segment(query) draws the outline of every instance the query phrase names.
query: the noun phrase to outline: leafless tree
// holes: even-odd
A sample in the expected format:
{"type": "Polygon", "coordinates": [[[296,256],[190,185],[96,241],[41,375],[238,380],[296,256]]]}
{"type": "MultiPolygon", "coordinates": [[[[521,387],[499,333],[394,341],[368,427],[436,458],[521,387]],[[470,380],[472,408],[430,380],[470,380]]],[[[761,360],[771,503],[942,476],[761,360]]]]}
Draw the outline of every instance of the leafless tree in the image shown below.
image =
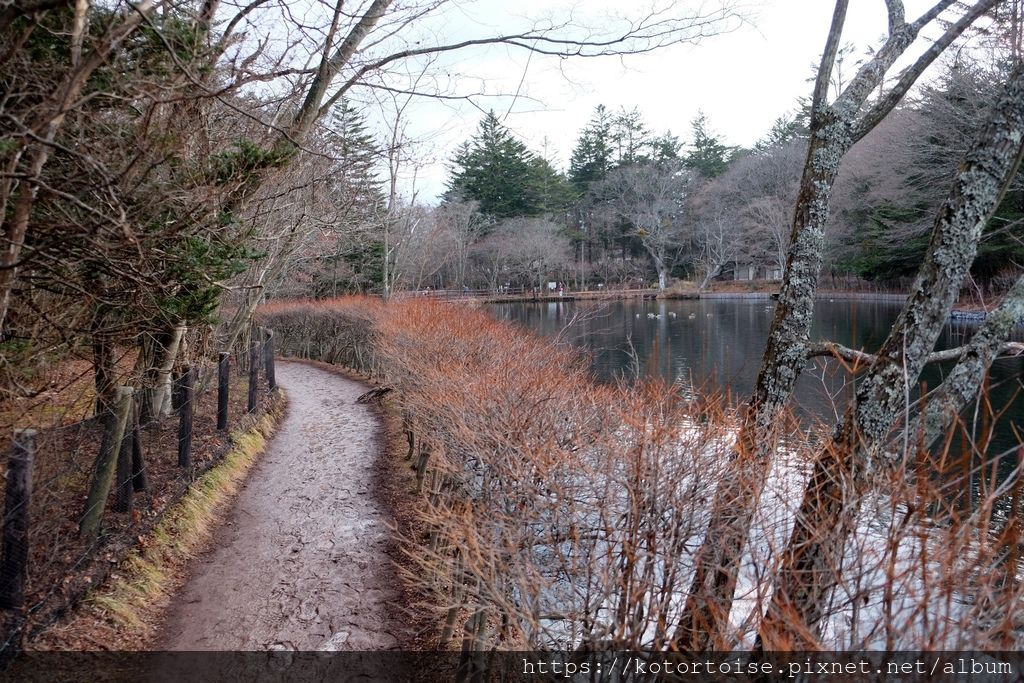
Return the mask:
{"type": "Polygon", "coordinates": [[[687,234],[683,217],[684,207],[694,182],[693,175],[676,162],[652,162],[647,164],[623,166],[615,169],[592,188],[592,193],[613,212],[618,219],[628,224],[631,234],[638,239],[652,260],[658,274],[658,288],[664,290],[667,286],[670,271],[683,247],[687,234]]]}
{"type": "Polygon", "coordinates": [[[781,272],[785,266],[789,242],[790,225],[800,174],[800,167],[805,156],[806,141],[794,140],[776,146],[766,151],[750,155],[735,162],[721,178],[723,182],[730,183],[747,197],[741,216],[745,231],[748,257],[776,268],[781,272]]]}
{"type": "Polygon", "coordinates": [[[572,246],[557,225],[543,218],[522,218],[503,221],[486,237],[474,247],[480,278],[493,290],[507,282],[517,286],[543,288],[548,281],[563,281],[566,272],[570,271],[572,260],[572,246]]]}
{"type": "Polygon", "coordinates": [[[450,266],[453,253],[452,246],[455,236],[449,232],[450,222],[441,219],[440,212],[422,207],[409,207],[407,211],[416,211],[419,217],[408,224],[413,228],[404,239],[403,246],[396,255],[396,270],[399,274],[399,284],[404,290],[422,291],[425,287],[439,285],[444,276],[443,272],[450,266]]]}
{"type": "MultiPolygon", "coordinates": [[[[692,206],[689,215],[693,248],[693,259],[699,290],[705,290],[712,280],[720,275],[727,266],[735,264],[742,251],[742,241],[743,237],[739,206],[729,202],[727,197],[709,192],[703,196],[699,193],[692,206]]],[[[725,184],[716,184],[716,189],[723,190],[725,184]]]]}

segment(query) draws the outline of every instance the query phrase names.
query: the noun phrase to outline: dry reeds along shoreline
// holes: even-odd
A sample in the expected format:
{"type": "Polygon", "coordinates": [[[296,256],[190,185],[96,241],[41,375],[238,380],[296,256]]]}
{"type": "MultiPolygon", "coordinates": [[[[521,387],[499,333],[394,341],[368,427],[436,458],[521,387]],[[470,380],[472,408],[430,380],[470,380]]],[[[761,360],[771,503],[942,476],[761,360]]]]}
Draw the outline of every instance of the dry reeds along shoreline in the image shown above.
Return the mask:
{"type": "MultiPolygon", "coordinates": [[[[371,298],[351,297],[324,301],[273,302],[259,310],[260,323],[276,330],[281,354],[341,364],[369,374],[390,387],[409,437],[408,459],[417,472],[419,537],[404,539],[411,562],[407,575],[437,613],[442,647],[465,641],[477,649],[609,646],[627,649],[669,649],[692,574],[692,559],[707,531],[710,502],[733,453],[731,421],[719,399],[687,399],[658,380],[615,386],[594,383],[586,359],[576,351],[492,318],[487,312],[420,300],[385,303],[371,298]]],[[[977,496],[962,495],[963,476],[971,470],[971,454],[954,452],[952,437],[939,455],[913,452],[877,477],[848,545],[843,566],[834,569],[836,585],[820,643],[827,649],[1012,649],[1022,644],[1016,625],[1021,618],[1019,487],[992,479],[977,496]]],[[[774,463],[743,558],[731,619],[735,647],[751,646],[771,591],[773,572],[791,531],[806,479],[809,446],[791,442],[774,463]]]]}

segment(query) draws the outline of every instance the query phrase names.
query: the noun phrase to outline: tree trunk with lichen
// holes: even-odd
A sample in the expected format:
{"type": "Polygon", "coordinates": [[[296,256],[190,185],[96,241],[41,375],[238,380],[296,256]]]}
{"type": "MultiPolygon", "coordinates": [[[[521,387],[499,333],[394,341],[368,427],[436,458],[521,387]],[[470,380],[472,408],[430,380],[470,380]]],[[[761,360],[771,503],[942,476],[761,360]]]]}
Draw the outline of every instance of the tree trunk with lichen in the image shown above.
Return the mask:
{"type": "MultiPolygon", "coordinates": [[[[786,550],[770,607],[761,626],[759,641],[765,649],[791,648],[802,650],[815,649],[827,598],[838,579],[835,568],[840,567],[844,545],[854,523],[861,498],[870,485],[871,474],[885,466],[884,447],[899,417],[909,411],[910,395],[943,328],[976,254],[983,228],[993,214],[1018,167],[1024,147],[1024,68],[1016,67],[988,123],[966,156],[951,192],[936,219],[926,257],[902,311],[870,369],[859,382],[854,402],[828,445],[817,459],[786,550]]],[[[1017,288],[1008,296],[1006,305],[975,345],[976,349],[1001,345],[1003,340],[989,340],[994,334],[1008,332],[1018,311],[1017,288]]],[[[996,354],[976,354],[969,345],[960,363],[964,377],[982,377],[996,354]]]]}
{"type": "Polygon", "coordinates": [[[939,387],[929,394],[927,404],[908,430],[913,435],[921,434],[921,444],[927,448],[945,433],[964,405],[978,394],[994,359],[1000,354],[1005,342],[1017,324],[1024,320],[1024,276],[1020,276],[998,307],[987,315],[985,321],[964,348],[956,364],[939,387]]]}
{"type": "Polygon", "coordinates": [[[980,0],[971,7],[898,76],[894,85],[872,101],[868,101],[886,77],[886,73],[914,42],[920,32],[952,4],[952,0],[941,0],[912,22],[906,22],[903,4],[898,0],[887,0],[889,34],[884,44],[864,63],[831,105],[826,101],[839,48],[849,0],[837,0],[812,96],[809,147],[800,186],[783,283],[755,388],[748,404],[736,445],[715,494],[706,537],[695,558],[694,576],[672,645],[680,649],[732,648],[734,639],[727,629],[743,549],[760,494],[770,469],[785,408],[808,358],[809,340],[831,194],[843,156],[897,105],[916,80],[953,41],[998,0],[980,0]]]}
{"type": "Polygon", "coordinates": [[[760,488],[767,477],[778,436],[779,422],[797,379],[807,360],[806,345],[822,258],[825,226],[828,218],[830,197],[841,159],[850,147],[849,122],[829,114],[814,124],[797,203],[789,257],[763,362],[736,446],[731,455],[734,466],[727,466],[727,476],[720,483],[713,502],[708,534],[697,556],[694,576],[675,638],[680,648],[696,650],[728,646],[718,641],[727,623],[743,548],[755,511],[760,488]]]}

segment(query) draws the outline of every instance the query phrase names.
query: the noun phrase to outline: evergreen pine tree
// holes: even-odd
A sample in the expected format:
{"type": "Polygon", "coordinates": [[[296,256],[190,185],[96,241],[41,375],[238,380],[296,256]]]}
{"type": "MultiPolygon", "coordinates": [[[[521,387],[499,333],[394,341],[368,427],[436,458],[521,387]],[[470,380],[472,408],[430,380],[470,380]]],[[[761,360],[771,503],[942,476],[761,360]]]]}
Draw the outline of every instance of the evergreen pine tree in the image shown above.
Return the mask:
{"type": "Polygon", "coordinates": [[[347,209],[344,213],[349,220],[358,221],[376,213],[384,200],[383,183],[378,174],[378,164],[382,156],[382,151],[368,129],[365,117],[346,100],[342,100],[330,111],[324,133],[329,154],[333,157],[332,192],[336,204],[347,209]]]}
{"type": "Polygon", "coordinates": [[[590,121],[580,134],[570,160],[569,180],[582,190],[589,184],[603,179],[612,167],[613,149],[612,117],[603,105],[598,105],[590,121]]]}
{"type": "Polygon", "coordinates": [[[539,215],[544,209],[534,182],[537,177],[537,163],[533,154],[501,124],[492,110],[484,117],[475,136],[461,146],[452,163],[452,174],[445,197],[448,200],[460,199],[478,201],[481,213],[496,219],[539,215]]]}
{"type": "Polygon", "coordinates": [[[736,149],[722,143],[720,138],[713,133],[706,115],[701,110],[691,123],[693,134],[693,139],[690,152],[686,156],[684,162],[687,167],[695,171],[705,178],[713,178],[724,172],[733,156],[736,149]]]}
{"type": "Polygon", "coordinates": [[[634,107],[631,111],[627,111],[623,108],[611,121],[611,139],[614,143],[616,155],[615,161],[617,166],[623,166],[644,163],[650,159],[643,151],[650,146],[650,133],[643,121],[640,112],[634,107]]]}
{"type": "Polygon", "coordinates": [[[755,144],[755,149],[762,152],[795,139],[806,138],[809,134],[809,128],[806,119],[801,112],[794,114],[787,114],[779,117],[774,121],[767,134],[755,144]]]}
{"type": "Polygon", "coordinates": [[[530,163],[530,180],[531,192],[535,197],[542,214],[561,214],[566,212],[577,198],[578,194],[564,175],[556,170],[547,159],[540,156],[534,156],[530,163]]]}
{"type": "Polygon", "coordinates": [[[378,221],[386,203],[383,182],[377,173],[382,151],[368,128],[365,117],[347,101],[341,100],[328,115],[324,135],[327,150],[333,160],[330,187],[337,223],[334,227],[334,244],[322,247],[326,253],[321,257],[326,269],[314,276],[316,294],[334,296],[347,291],[366,291],[378,288],[382,283],[382,260],[383,241],[379,233],[378,221]]]}
{"type": "Polygon", "coordinates": [[[666,133],[651,140],[649,144],[650,150],[650,158],[656,162],[664,162],[678,159],[682,149],[682,145],[677,136],[673,135],[670,131],[666,131],[666,133]]]}

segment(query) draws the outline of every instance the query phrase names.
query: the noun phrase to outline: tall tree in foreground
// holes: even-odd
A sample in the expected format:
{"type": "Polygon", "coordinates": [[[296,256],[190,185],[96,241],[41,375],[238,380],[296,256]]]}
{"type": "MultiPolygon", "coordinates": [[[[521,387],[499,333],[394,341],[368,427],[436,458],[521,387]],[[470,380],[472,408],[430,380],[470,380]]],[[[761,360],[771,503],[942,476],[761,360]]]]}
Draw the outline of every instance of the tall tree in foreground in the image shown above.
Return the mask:
{"type": "MultiPolygon", "coordinates": [[[[759,643],[767,649],[816,649],[826,601],[836,582],[846,539],[853,529],[863,496],[870,487],[871,478],[890,466],[885,456],[891,430],[910,409],[907,386],[916,386],[976,255],[983,228],[991,218],[1019,166],[1024,145],[1024,68],[1019,66],[1013,72],[988,123],[962,163],[952,190],[935,219],[927,254],[902,311],[866,373],[858,381],[855,400],[829,442],[817,458],[782,564],[769,610],[761,625],[759,643]]],[[[938,411],[928,415],[932,438],[939,436],[943,423],[951,422],[969,399],[976,394],[988,369],[1015,324],[1024,318],[1024,279],[1023,275],[984,327],[961,352],[958,365],[947,379],[938,411]]]]}
{"type": "Polygon", "coordinates": [[[809,145],[796,206],[785,273],[755,389],[748,402],[741,430],[723,481],[716,490],[708,533],[695,560],[695,572],[673,645],[682,649],[702,649],[733,646],[728,624],[739,566],[759,495],[775,453],[782,414],[808,358],[814,301],[823,257],[824,237],[832,190],[843,156],[894,108],[929,65],[978,18],[997,4],[998,0],[978,0],[914,61],[899,73],[891,87],[873,99],[895,62],[904,54],[924,28],[933,24],[940,14],[956,4],[954,0],[940,0],[914,21],[907,22],[902,0],[885,0],[888,12],[888,36],[881,47],[858,70],[832,102],[828,95],[850,0],[837,0],[812,96],[809,145]]]}

